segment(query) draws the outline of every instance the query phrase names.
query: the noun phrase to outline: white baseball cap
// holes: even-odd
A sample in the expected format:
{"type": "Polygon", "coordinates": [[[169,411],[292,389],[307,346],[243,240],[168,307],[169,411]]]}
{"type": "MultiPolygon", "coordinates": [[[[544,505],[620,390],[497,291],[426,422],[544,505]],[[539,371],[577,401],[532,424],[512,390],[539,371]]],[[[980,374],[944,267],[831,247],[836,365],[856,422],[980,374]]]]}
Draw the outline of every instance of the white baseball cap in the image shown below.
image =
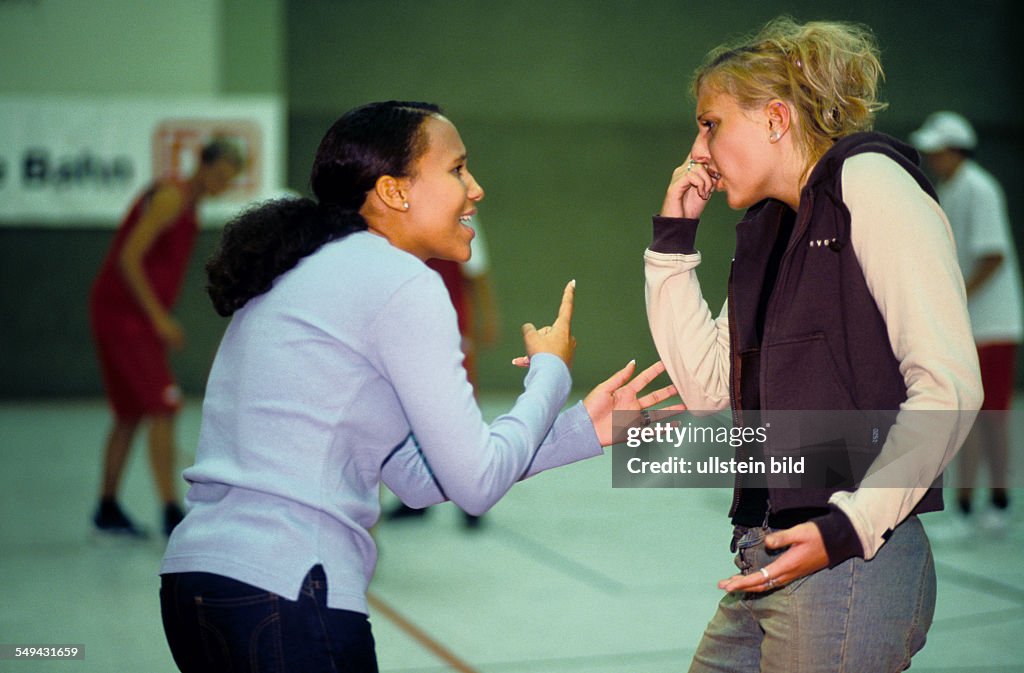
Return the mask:
{"type": "Polygon", "coordinates": [[[961,115],[951,111],[941,111],[928,115],[922,127],[910,134],[910,141],[921,152],[934,152],[945,149],[955,149],[974,150],[977,145],[977,139],[975,131],[969,121],[961,115]]]}

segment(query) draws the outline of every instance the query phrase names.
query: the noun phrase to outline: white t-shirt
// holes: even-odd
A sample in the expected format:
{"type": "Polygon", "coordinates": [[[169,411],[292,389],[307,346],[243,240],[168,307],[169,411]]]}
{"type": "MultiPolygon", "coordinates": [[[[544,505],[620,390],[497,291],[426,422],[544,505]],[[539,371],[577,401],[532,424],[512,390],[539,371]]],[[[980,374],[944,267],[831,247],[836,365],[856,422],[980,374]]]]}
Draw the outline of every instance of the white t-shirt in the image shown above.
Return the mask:
{"type": "Polygon", "coordinates": [[[975,341],[980,344],[998,342],[1020,343],[1024,338],[1024,317],[1022,313],[1022,292],[1018,260],[1012,236],[1003,191],[993,176],[971,160],[965,160],[951,179],[937,186],[940,202],[947,215],[956,241],[958,262],[965,279],[969,277],[976,263],[983,257],[994,254],[1002,255],[1003,260],[993,276],[967,299],[975,341]]]}
{"type": "Polygon", "coordinates": [[[474,230],[476,234],[471,243],[471,258],[460,266],[465,277],[472,279],[479,278],[489,271],[490,266],[489,259],[485,237],[478,218],[475,214],[471,219],[470,225],[474,230]]]}

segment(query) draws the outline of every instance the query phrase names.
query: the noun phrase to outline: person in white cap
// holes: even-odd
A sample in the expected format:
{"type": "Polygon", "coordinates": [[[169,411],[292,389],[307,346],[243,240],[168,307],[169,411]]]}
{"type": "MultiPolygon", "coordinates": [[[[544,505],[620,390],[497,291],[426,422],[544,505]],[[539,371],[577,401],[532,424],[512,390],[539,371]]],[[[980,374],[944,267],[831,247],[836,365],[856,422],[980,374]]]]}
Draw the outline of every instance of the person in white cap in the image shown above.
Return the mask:
{"type": "Polygon", "coordinates": [[[980,463],[986,460],[991,474],[991,508],[982,513],[980,523],[987,528],[1005,528],[1008,503],[1008,457],[1007,410],[1011,407],[1016,349],[1024,337],[1020,272],[1003,191],[997,179],[972,159],[978,138],[969,121],[956,112],[934,112],[910,138],[938,179],[937,190],[941,205],[948,217],[957,245],[958,261],[964,277],[973,332],[978,349],[985,400],[976,425],[961,452],[957,499],[962,518],[954,520],[954,531],[967,533],[967,517],[971,514],[973,489],[980,463]]]}

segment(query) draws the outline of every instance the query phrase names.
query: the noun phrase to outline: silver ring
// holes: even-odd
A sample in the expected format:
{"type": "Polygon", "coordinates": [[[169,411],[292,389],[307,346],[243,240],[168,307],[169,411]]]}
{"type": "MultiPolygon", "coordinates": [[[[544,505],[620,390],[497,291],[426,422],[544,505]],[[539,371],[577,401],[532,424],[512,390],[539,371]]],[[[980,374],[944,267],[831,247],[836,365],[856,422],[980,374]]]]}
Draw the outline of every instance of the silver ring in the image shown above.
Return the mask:
{"type": "Polygon", "coordinates": [[[770,578],[769,578],[766,583],[766,587],[770,589],[774,587],[776,583],[774,579],[770,578]]]}
{"type": "Polygon", "coordinates": [[[770,582],[773,580],[772,579],[769,573],[766,568],[767,567],[762,567],[758,570],[763,576],[765,578],[766,582],[770,582]]]}
{"type": "Polygon", "coordinates": [[[647,409],[641,409],[640,413],[643,418],[643,423],[644,427],[652,425],[653,421],[649,412],[647,409]]]}

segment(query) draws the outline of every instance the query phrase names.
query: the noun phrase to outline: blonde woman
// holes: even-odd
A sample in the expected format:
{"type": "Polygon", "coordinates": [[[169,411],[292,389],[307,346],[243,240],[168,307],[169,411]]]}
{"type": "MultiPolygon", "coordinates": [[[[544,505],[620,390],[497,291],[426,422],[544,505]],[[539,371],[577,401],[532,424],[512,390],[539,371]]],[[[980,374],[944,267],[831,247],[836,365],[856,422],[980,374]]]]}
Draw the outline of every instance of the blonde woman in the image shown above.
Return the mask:
{"type": "MultiPolygon", "coordinates": [[[[645,260],[649,322],[662,360],[690,410],[732,409],[736,423],[748,425],[779,411],[890,411],[895,420],[863,447],[871,469],[854,469],[844,485],[806,479],[796,488],[738,478],[730,517],[735,528],[732,543],[740,573],[718,583],[726,592],[696,651],[690,671],[883,672],[903,670],[923,644],[934,611],[935,578],[929,543],[917,515],[942,508],[941,491],[930,487],[961,444],[982,396],[964,292],[948,224],[912,148],[871,129],[875,112],[884,107],[875,96],[882,70],[875,41],[866,26],[827,22],[799,23],[780,17],[752,37],[714,50],[694,76],[699,131],[688,157],[673,173],[645,260]],[[731,208],[747,211],[739,224],[727,302],[716,318],[700,294],[695,243],[699,218],[712,194],[721,191],[731,208]],[[918,437],[924,410],[942,410],[928,418],[928,442],[918,437]],[[881,465],[904,467],[914,476],[895,477],[881,465]]],[[[740,458],[765,460],[783,455],[770,434],[767,442],[740,447],[740,458]]]]}

